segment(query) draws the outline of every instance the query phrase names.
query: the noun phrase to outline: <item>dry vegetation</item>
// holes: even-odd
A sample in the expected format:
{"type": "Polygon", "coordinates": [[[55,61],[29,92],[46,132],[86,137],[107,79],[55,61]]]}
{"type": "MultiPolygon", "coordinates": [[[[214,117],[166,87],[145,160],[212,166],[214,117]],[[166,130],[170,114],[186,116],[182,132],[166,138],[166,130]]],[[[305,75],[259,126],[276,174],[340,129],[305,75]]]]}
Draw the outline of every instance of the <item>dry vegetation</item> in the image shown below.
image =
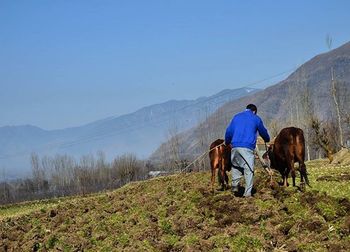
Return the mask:
{"type": "Polygon", "coordinates": [[[0,208],[0,233],[1,239],[0,246],[3,251],[42,251],[49,250],[72,251],[226,251],[350,251],[350,186],[350,165],[328,164],[327,160],[318,160],[307,163],[312,188],[308,188],[304,193],[293,187],[271,189],[268,185],[268,178],[258,169],[255,183],[257,192],[253,198],[247,199],[232,196],[229,191],[211,194],[209,184],[210,176],[208,172],[180,174],[158,178],[142,182],[134,182],[114,191],[82,197],[64,198],[24,203],[0,208]]]}
{"type": "Polygon", "coordinates": [[[44,156],[40,159],[37,154],[32,154],[31,158],[32,170],[32,177],[19,179],[11,181],[6,181],[0,182],[0,204],[16,203],[26,201],[76,195],[84,195],[99,192],[105,190],[110,190],[118,188],[132,181],[145,180],[148,176],[148,172],[152,167],[145,161],[138,160],[134,154],[125,154],[116,158],[111,162],[107,162],[104,157],[103,153],[99,153],[97,159],[92,155],[82,156],[78,162],[73,157],[66,155],[57,155],[53,157],[44,156]]]}

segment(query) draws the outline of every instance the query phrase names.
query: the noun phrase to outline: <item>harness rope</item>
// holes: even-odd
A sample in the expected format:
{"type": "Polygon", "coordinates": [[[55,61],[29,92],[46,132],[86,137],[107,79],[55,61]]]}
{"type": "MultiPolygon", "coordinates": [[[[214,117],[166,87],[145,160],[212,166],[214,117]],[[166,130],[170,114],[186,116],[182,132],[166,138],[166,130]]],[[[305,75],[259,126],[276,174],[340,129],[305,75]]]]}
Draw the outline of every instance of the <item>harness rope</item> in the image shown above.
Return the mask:
{"type": "MultiPolygon", "coordinates": [[[[207,151],[206,151],[199,156],[193,161],[184,168],[179,171],[183,172],[189,168],[189,167],[202,158],[203,158],[203,156],[207,154],[213,150],[225,144],[225,142],[222,143],[214,147],[207,151]]],[[[272,178],[272,176],[273,173],[269,166],[268,165],[265,169],[264,165],[265,166],[263,162],[261,160],[259,155],[258,153],[259,160],[264,168],[272,178]]],[[[244,159],[240,153],[239,153],[246,163],[251,171],[252,171],[251,167],[249,165],[245,159],[244,159]]],[[[265,146],[267,152],[267,146],[265,141],[265,146]]]]}
{"type": "Polygon", "coordinates": [[[188,165],[185,168],[181,169],[181,172],[184,172],[186,170],[198,160],[205,155],[215,149],[225,144],[225,142],[222,143],[212,148],[208,151],[206,151],[202,154],[199,156],[193,161],[188,165]]]}

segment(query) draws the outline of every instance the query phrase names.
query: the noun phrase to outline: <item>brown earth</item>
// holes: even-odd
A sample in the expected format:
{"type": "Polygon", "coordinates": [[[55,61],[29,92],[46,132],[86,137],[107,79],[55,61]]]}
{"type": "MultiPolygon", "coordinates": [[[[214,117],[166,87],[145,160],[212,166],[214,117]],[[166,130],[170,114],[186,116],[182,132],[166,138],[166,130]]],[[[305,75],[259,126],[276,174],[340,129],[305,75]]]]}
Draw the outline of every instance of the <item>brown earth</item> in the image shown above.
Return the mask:
{"type": "Polygon", "coordinates": [[[350,173],[342,173],[344,174],[336,175],[329,175],[321,176],[317,178],[317,181],[339,181],[337,182],[344,181],[349,181],[350,179],[350,173]]]}
{"type": "Polygon", "coordinates": [[[258,171],[255,182],[255,195],[250,199],[232,195],[229,191],[212,193],[209,184],[210,173],[197,173],[183,174],[131,184],[118,190],[93,197],[84,197],[60,204],[56,207],[33,212],[22,216],[0,220],[0,251],[101,251],[208,251],[212,250],[227,251],[350,251],[350,201],[346,198],[338,199],[308,188],[306,192],[302,192],[296,188],[270,187],[268,177],[258,171]]]}

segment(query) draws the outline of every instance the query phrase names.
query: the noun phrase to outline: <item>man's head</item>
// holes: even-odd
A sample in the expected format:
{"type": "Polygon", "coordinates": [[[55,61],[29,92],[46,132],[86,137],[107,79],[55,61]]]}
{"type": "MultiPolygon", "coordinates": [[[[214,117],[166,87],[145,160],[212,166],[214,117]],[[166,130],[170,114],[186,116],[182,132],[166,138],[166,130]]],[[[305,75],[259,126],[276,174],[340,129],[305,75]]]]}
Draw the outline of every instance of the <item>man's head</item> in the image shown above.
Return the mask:
{"type": "Polygon", "coordinates": [[[251,111],[255,114],[257,114],[257,108],[254,104],[250,104],[248,105],[247,105],[246,109],[252,110],[251,111]]]}

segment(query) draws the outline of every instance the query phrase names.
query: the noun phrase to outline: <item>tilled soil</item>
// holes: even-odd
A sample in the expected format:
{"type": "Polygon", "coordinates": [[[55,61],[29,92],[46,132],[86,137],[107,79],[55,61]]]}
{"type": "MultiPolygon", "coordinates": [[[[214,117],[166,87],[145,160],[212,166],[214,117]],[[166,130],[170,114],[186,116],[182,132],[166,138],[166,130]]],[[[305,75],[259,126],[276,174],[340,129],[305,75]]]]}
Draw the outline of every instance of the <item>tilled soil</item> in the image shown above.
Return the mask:
{"type": "Polygon", "coordinates": [[[345,181],[349,181],[350,179],[350,173],[342,173],[344,174],[334,175],[327,175],[321,176],[317,178],[317,181],[338,181],[336,182],[345,181]]]}
{"type": "Polygon", "coordinates": [[[217,249],[224,251],[350,251],[350,202],[347,198],[337,199],[307,188],[304,193],[297,188],[271,187],[266,176],[257,172],[254,197],[244,198],[234,195],[229,191],[212,193],[209,184],[210,175],[206,173],[182,174],[129,185],[118,190],[93,197],[75,199],[61,204],[54,208],[46,208],[16,218],[6,218],[0,221],[0,251],[95,251],[99,250],[112,251],[208,251],[217,249]]]}

